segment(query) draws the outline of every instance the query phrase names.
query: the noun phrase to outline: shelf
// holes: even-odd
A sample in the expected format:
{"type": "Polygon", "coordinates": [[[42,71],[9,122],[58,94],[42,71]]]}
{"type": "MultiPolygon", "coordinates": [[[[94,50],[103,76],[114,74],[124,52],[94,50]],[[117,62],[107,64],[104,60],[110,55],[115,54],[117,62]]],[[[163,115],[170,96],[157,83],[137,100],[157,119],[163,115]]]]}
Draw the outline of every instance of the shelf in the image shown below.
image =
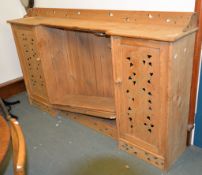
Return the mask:
{"type": "Polygon", "coordinates": [[[64,99],[59,99],[54,102],[54,104],[58,109],[65,110],[73,112],[82,113],[84,114],[96,116],[104,118],[114,119],[116,118],[115,113],[115,103],[113,98],[105,97],[88,96],[76,95],[68,95],[63,98],[64,99]]]}

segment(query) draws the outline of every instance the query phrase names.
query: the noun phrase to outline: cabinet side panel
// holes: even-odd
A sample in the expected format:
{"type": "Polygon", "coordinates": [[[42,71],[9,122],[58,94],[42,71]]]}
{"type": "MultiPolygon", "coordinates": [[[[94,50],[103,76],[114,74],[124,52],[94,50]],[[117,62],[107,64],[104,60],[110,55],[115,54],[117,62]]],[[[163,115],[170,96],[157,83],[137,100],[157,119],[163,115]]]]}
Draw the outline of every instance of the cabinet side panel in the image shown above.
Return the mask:
{"type": "Polygon", "coordinates": [[[66,70],[64,67],[65,66],[64,59],[66,55],[64,55],[63,39],[64,37],[63,32],[57,33],[51,33],[48,29],[48,28],[40,26],[36,26],[36,34],[38,42],[38,46],[41,57],[42,66],[43,68],[45,81],[47,88],[48,97],[51,103],[56,100],[61,92],[62,89],[66,89],[65,82],[66,81],[61,82],[56,79],[56,72],[54,71],[57,71],[63,75],[64,76],[66,76],[65,72],[66,70]],[[57,67],[57,70],[55,70],[55,67],[58,66],[56,62],[60,61],[60,63],[63,67],[57,67]],[[58,34],[56,38],[53,37],[57,34],[58,34]],[[53,52],[54,53],[56,54],[54,56],[53,52]]]}
{"type": "Polygon", "coordinates": [[[26,85],[29,90],[29,94],[34,98],[35,97],[42,100],[46,100],[47,96],[43,73],[41,65],[40,55],[39,54],[36,46],[37,44],[36,36],[35,35],[35,31],[33,27],[21,26],[15,25],[17,26],[13,26],[14,33],[16,44],[20,59],[21,65],[23,70],[23,74],[25,78],[26,85]]]}
{"type": "Polygon", "coordinates": [[[17,26],[13,24],[10,26],[12,27],[12,31],[15,42],[15,44],[17,51],[20,63],[21,68],[22,70],[24,82],[25,82],[26,90],[28,92],[29,96],[29,98],[31,94],[30,89],[28,77],[26,69],[26,67],[23,57],[23,53],[18,40],[17,37],[17,32],[16,30],[17,26]]]}
{"type": "Polygon", "coordinates": [[[193,61],[193,52],[194,48],[195,34],[191,34],[177,41],[170,46],[169,74],[169,80],[168,95],[169,93],[168,106],[169,106],[168,113],[169,128],[168,133],[169,136],[168,141],[168,158],[167,167],[169,167],[180,155],[186,148],[187,129],[188,121],[189,103],[190,95],[191,81],[193,61]]]}

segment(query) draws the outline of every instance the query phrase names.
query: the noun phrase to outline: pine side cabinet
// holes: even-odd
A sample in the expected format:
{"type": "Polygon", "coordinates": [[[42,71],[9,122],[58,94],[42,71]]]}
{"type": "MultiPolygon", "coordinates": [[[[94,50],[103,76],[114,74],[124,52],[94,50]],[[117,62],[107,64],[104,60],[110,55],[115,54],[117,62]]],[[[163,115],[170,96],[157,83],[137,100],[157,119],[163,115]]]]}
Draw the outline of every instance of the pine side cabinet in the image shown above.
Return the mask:
{"type": "Polygon", "coordinates": [[[168,170],[177,158],[182,154],[186,147],[186,139],[189,105],[195,35],[197,28],[197,14],[181,12],[155,12],[133,11],[98,10],[64,9],[32,8],[24,18],[8,21],[11,25],[17,49],[30,102],[53,114],[57,112],[68,112],[76,114],[74,119],[102,132],[115,137],[118,141],[119,148],[142,159],[163,170],[168,170]]]}

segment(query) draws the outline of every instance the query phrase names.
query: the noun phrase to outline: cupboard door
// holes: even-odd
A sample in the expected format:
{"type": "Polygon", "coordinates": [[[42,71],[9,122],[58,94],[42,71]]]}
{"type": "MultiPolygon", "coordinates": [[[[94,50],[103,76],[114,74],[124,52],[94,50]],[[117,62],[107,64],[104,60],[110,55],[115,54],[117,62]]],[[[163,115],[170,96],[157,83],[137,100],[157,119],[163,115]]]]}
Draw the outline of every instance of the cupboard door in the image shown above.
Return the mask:
{"type": "Polygon", "coordinates": [[[123,137],[128,139],[141,146],[144,145],[150,147],[154,152],[158,152],[159,138],[158,140],[159,134],[158,122],[160,118],[159,109],[160,108],[158,91],[159,93],[159,49],[155,49],[151,48],[135,46],[122,46],[122,54],[123,68],[122,66],[123,74],[123,81],[122,88],[123,100],[123,104],[122,109],[124,114],[120,119],[125,123],[121,127],[120,133],[123,137]]]}
{"type": "Polygon", "coordinates": [[[166,59],[161,57],[161,48],[157,42],[150,45],[148,41],[127,39],[116,39],[116,38],[112,40],[112,48],[114,69],[115,88],[117,119],[119,135],[120,145],[121,148],[126,150],[135,154],[140,154],[143,159],[152,160],[150,154],[159,156],[159,161],[154,160],[159,166],[163,166],[163,163],[160,159],[163,159],[164,153],[163,147],[166,130],[165,125],[166,124],[165,120],[166,116],[162,114],[162,104],[163,100],[161,96],[165,91],[166,84],[161,84],[162,76],[166,75],[160,70],[161,58],[165,63],[166,59]],[[135,147],[129,146],[130,144],[135,147]]]}
{"type": "Polygon", "coordinates": [[[34,27],[16,26],[13,27],[16,41],[16,45],[19,53],[21,64],[21,65],[25,79],[27,88],[29,88],[29,92],[32,97],[36,97],[41,99],[45,99],[47,98],[47,94],[45,84],[42,67],[41,63],[41,59],[37,49],[37,44],[34,27]]]}

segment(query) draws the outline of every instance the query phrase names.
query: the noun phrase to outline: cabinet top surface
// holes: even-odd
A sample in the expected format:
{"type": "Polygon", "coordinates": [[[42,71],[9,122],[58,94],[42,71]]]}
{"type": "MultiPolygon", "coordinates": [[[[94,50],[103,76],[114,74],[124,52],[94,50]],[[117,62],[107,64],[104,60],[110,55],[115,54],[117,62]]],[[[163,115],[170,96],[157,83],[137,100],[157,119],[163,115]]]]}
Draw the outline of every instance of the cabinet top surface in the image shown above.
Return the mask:
{"type": "Polygon", "coordinates": [[[93,32],[101,32],[107,35],[128,37],[149,39],[163,41],[174,41],[197,30],[197,13],[171,12],[154,12],[132,11],[125,11],[103,10],[92,10],[70,9],[53,9],[35,8],[30,10],[24,18],[13,20],[8,21],[9,23],[22,25],[35,26],[39,25],[53,27],[62,28],[72,30],[86,31],[93,32]]]}

